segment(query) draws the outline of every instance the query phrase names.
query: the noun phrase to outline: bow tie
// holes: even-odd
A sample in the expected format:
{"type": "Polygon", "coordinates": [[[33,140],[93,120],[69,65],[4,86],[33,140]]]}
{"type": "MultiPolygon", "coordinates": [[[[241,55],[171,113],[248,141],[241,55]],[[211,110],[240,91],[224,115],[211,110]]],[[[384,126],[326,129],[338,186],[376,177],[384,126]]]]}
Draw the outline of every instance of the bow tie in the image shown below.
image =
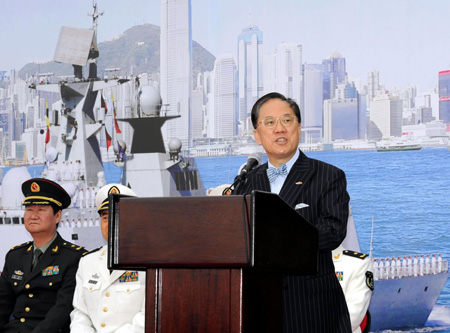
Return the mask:
{"type": "Polygon", "coordinates": [[[269,167],[267,171],[267,173],[269,180],[271,183],[275,181],[275,179],[279,176],[285,176],[288,174],[287,169],[287,167],[285,163],[282,163],[282,164],[279,168],[269,167]]]}

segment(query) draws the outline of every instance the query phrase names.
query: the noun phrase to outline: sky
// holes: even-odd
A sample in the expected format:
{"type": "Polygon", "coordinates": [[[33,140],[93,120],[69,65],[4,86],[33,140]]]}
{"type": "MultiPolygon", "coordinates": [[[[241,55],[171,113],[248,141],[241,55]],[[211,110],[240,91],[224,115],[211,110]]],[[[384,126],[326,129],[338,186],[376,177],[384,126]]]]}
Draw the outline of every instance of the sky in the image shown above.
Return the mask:
{"type": "MultiPolygon", "coordinates": [[[[388,89],[416,84],[419,92],[429,91],[438,84],[438,71],[450,69],[450,1],[446,0],[221,0],[192,0],[192,38],[215,55],[237,53],[237,36],[250,24],[256,25],[263,33],[263,53],[272,52],[280,42],[302,44],[304,63],[319,63],[336,51],[346,58],[347,72],[351,80],[366,84],[368,71],[379,70],[381,83],[388,89]]],[[[0,70],[21,69],[26,63],[34,61],[39,62],[52,60],[61,26],[87,28],[91,27],[91,19],[87,14],[92,12],[92,0],[13,0],[0,0],[0,38],[2,45],[0,55],[0,70]]],[[[98,8],[105,13],[99,20],[98,42],[116,37],[134,25],[146,23],[160,25],[160,0],[97,0],[98,8]]]]}

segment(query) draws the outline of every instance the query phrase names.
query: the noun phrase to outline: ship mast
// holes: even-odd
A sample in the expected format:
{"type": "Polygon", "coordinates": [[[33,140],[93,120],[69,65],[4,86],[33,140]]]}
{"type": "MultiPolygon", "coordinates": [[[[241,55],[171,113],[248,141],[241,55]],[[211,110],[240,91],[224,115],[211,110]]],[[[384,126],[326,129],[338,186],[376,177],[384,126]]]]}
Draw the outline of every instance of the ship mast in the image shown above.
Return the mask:
{"type": "Polygon", "coordinates": [[[92,43],[88,58],[89,64],[89,79],[96,79],[97,77],[97,59],[99,56],[99,52],[98,50],[97,39],[98,17],[104,14],[104,11],[98,13],[98,10],[96,0],[93,0],[93,6],[94,10],[93,14],[88,14],[88,16],[92,16],[92,29],[94,32],[92,43]]]}

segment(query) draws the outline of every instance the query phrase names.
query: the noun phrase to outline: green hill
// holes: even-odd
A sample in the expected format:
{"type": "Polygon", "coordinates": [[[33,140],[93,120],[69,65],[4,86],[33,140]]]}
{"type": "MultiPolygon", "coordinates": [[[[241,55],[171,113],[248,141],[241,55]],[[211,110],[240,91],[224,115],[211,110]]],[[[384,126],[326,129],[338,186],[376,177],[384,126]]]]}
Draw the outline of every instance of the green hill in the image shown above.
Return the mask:
{"type": "MultiPolygon", "coordinates": [[[[132,27],[116,38],[112,40],[101,42],[98,45],[100,56],[98,62],[98,76],[103,78],[104,68],[121,68],[119,75],[139,74],[146,72],[152,74],[159,73],[160,57],[160,27],[152,24],[145,24],[132,27]]],[[[71,65],[58,63],[53,61],[45,63],[29,63],[22,68],[18,73],[21,78],[39,73],[52,72],[57,76],[73,74],[73,70],[71,65]]],[[[198,72],[211,71],[214,65],[215,57],[198,43],[193,40],[193,77],[195,78],[198,72]]],[[[88,70],[86,66],[83,71],[84,76],[88,77],[88,70]]]]}

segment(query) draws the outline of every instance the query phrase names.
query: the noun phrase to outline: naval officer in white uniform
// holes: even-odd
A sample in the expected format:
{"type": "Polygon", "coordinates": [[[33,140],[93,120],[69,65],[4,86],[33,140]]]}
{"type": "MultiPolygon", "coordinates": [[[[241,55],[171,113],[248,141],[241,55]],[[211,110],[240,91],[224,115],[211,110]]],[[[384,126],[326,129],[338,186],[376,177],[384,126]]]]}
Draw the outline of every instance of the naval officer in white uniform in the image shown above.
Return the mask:
{"type": "MultiPolygon", "coordinates": [[[[73,302],[74,309],[71,314],[71,333],[110,332],[122,333],[129,332],[144,332],[145,320],[145,272],[137,271],[109,270],[107,266],[107,246],[104,246],[85,255],[80,261],[76,277],[76,287],[73,302]]],[[[101,228],[103,237],[107,240],[108,236],[108,221],[109,193],[117,193],[134,196],[134,192],[127,187],[119,184],[109,184],[101,188],[96,197],[96,203],[101,219],[101,228]]]]}
{"type": "Polygon", "coordinates": [[[332,251],[333,261],[335,267],[336,275],[344,292],[350,317],[352,329],[352,333],[357,333],[366,332],[371,328],[366,326],[368,324],[365,317],[368,309],[374,285],[371,260],[367,254],[346,250],[341,246],[332,251]]]}

